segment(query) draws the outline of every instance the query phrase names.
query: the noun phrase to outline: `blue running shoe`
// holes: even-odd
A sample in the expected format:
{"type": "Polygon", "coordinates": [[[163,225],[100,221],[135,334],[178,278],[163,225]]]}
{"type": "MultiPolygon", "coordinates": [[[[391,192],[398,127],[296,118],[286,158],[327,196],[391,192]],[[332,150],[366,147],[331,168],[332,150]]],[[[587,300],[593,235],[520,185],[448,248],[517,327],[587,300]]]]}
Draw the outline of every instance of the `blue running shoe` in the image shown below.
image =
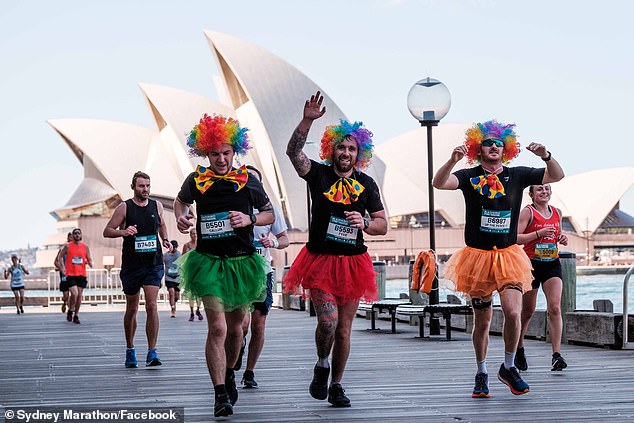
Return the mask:
{"type": "Polygon", "coordinates": [[[130,348],[126,349],[126,354],[125,367],[128,368],[137,368],[138,364],[136,356],[136,352],[134,348],[130,348]]]}
{"type": "Polygon", "coordinates": [[[475,384],[472,395],[472,398],[490,398],[489,392],[488,383],[488,374],[484,373],[477,373],[475,377],[475,384]]]}
{"type": "Polygon", "coordinates": [[[162,362],[161,361],[157,355],[156,349],[150,349],[152,350],[148,350],[146,361],[146,367],[161,366],[162,362]]]}
{"type": "Polygon", "coordinates": [[[529,392],[529,385],[523,380],[519,374],[518,370],[514,366],[507,370],[503,364],[502,364],[498,373],[498,379],[509,387],[511,391],[515,395],[521,395],[529,392]]]}

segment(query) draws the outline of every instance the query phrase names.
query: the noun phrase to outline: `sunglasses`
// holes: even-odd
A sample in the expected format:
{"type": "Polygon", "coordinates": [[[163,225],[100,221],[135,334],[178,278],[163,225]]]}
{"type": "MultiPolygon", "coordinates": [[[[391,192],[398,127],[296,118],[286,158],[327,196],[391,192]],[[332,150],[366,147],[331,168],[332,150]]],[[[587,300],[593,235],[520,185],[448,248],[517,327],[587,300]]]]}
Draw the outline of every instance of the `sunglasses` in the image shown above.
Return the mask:
{"type": "Polygon", "coordinates": [[[77,231],[73,232],[72,231],[72,235],[80,234],[81,236],[81,232],[77,231]]]}
{"type": "Polygon", "coordinates": [[[485,139],[487,140],[483,140],[481,145],[486,147],[490,147],[494,145],[498,147],[504,147],[504,142],[498,139],[485,139]]]}

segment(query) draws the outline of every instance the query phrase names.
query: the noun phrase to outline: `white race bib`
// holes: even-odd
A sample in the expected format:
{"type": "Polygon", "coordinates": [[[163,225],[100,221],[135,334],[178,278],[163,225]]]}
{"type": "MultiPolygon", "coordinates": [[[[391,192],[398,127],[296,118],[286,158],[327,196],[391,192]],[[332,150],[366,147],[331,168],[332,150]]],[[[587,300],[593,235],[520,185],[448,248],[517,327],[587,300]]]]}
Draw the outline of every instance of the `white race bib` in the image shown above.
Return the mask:
{"type": "Polygon", "coordinates": [[[510,233],[511,215],[511,210],[489,210],[483,208],[482,210],[480,231],[484,232],[495,233],[510,233]]]}
{"type": "Polygon", "coordinates": [[[326,239],[347,244],[355,244],[357,239],[358,228],[352,228],[349,223],[347,219],[334,216],[331,215],[330,220],[327,231],[326,239]]]}
{"type": "Polygon", "coordinates": [[[157,235],[149,235],[145,236],[135,236],[135,252],[140,253],[156,252],[158,243],[157,242],[157,235]]]}
{"type": "Polygon", "coordinates": [[[72,264],[77,265],[82,265],[83,263],[83,257],[79,256],[74,256],[76,257],[72,257],[71,262],[72,264]]]}
{"type": "Polygon", "coordinates": [[[200,220],[201,235],[203,239],[215,239],[229,237],[234,235],[234,231],[230,223],[229,216],[229,212],[218,212],[220,213],[207,214],[201,215],[200,220]]]}
{"type": "Polygon", "coordinates": [[[254,240],[253,245],[256,250],[257,254],[261,255],[262,257],[266,257],[266,249],[260,241],[256,240],[254,240]]]}

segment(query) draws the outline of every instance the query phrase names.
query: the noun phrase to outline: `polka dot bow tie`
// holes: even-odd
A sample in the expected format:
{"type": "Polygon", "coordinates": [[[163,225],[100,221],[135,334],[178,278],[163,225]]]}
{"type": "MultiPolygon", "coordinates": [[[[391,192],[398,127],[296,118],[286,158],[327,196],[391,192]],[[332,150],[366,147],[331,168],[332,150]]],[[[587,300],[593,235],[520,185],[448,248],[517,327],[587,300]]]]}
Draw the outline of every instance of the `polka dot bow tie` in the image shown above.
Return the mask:
{"type": "Polygon", "coordinates": [[[335,182],[329,189],[329,190],[323,193],[330,201],[337,203],[350,204],[356,201],[364,190],[365,188],[357,181],[351,178],[342,177],[335,182]]]}
{"type": "Polygon", "coordinates": [[[196,184],[196,188],[203,194],[212,186],[215,181],[224,180],[234,184],[234,191],[238,191],[244,187],[248,180],[248,172],[246,167],[244,164],[242,167],[233,170],[224,175],[217,175],[211,170],[202,166],[198,166],[196,170],[197,175],[194,178],[196,184]]]}
{"type": "Polygon", "coordinates": [[[498,178],[496,174],[490,174],[486,175],[482,175],[475,177],[471,178],[470,182],[475,190],[482,195],[490,199],[493,199],[501,197],[505,195],[504,187],[498,178]]]}

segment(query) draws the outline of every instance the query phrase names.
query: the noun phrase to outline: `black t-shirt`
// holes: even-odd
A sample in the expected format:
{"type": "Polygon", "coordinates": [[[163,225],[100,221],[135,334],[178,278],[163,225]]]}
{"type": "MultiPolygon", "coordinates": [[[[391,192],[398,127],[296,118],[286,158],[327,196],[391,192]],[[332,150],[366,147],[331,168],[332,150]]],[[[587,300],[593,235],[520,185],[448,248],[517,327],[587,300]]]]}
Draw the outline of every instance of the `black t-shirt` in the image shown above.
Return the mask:
{"type": "Polygon", "coordinates": [[[336,174],[332,166],[321,164],[311,160],[311,170],[303,177],[307,182],[310,189],[312,204],[311,212],[312,216],[308,242],[305,248],[314,253],[344,255],[358,255],[366,252],[367,248],[364,244],[363,233],[362,229],[347,227],[344,211],[359,211],[363,217],[366,212],[372,213],[384,210],[378,187],[373,179],[366,174],[355,170],[351,178],[356,180],[365,188],[357,200],[349,205],[331,202],[324,194],[340,177],[336,174]],[[356,237],[353,236],[356,230],[356,237]]]}
{"type": "Polygon", "coordinates": [[[142,207],[137,205],[132,199],[125,200],[126,208],[125,227],[136,225],[137,229],[137,234],[133,236],[127,236],[123,237],[122,258],[122,268],[133,268],[147,266],[152,266],[162,264],[162,246],[158,231],[161,221],[159,216],[157,202],[149,198],[147,206],[142,207]]]}
{"type": "Polygon", "coordinates": [[[261,184],[256,178],[249,176],[247,184],[240,190],[235,192],[233,183],[223,180],[216,181],[203,195],[196,187],[194,178],[198,172],[193,172],[185,180],[178,195],[179,199],[186,204],[196,203],[197,222],[196,227],[198,238],[196,250],[222,257],[232,257],[250,255],[255,251],[253,244],[253,224],[240,228],[231,228],[227,215],[229,211],[238,211],[248,215],[252,213],[254,208],[260,209],[270,202],[261,184]]]}
{"type": "Polygon", "coordinates": [[[523,192],[527,186],[542,184],[545,168],[520,167],[504,167],[502,172],[497,176],[503,186],[506,195],[495,199],[490,199],[482,195],[474,189],[470,180],[486,174],[481,165],[473,168],[459,170],[453,173],[459,180],[459,188],[462,192],[465,199],[465,244],[470,247],[485,250],[492,250],[494,246],[500,249],[515,244],[517,239],[517,229],[523,192]]]}

